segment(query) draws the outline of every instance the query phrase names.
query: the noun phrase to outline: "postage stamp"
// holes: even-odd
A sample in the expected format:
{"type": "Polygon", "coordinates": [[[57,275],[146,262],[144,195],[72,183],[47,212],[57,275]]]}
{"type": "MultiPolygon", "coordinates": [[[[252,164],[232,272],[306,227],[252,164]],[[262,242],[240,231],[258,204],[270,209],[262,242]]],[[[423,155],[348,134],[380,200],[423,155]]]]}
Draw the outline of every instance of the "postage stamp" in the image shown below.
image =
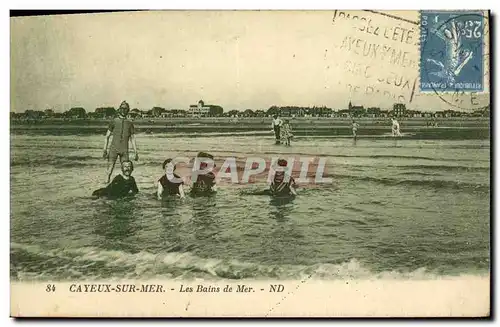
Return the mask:
{"type": "Polygon", "coordinates": [[[420,88],[422,92],[449,91],[482,91],[484,87],[483,83],[484,75],[483,55],[484,51],[484,37],[485,27],[483,14],[479,11],[421,11],[420,28],[421,35],[420,56],[421,63],[420,72],[420,88]]]}

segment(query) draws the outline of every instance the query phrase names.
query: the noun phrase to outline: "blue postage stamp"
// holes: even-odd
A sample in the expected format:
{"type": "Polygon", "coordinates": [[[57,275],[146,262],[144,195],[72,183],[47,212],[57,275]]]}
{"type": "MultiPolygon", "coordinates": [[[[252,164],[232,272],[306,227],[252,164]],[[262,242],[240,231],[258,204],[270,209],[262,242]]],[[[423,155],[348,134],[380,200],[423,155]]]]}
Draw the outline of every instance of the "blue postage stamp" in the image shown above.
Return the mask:
{"type": "Polygon", "coordinates": [[[420,88],[422,92],[444,92],[469,91],[473,92],[483,91],[483,69],[484,33],[485,23],[482,11],[431,11],[421,11],[420,22],[421,41],[420,46],[420,88]]]}

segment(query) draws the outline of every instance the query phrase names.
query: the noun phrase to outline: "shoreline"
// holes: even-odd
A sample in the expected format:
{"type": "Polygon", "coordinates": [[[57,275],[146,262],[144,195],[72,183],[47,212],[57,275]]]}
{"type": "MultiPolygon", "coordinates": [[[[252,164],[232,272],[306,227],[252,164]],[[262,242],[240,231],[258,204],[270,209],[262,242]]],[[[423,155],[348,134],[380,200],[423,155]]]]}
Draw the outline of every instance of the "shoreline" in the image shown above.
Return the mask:
{"type": "MultiPolygon", "coordinates": [[[[209,125],[158,126],[154,125],[136,125],[136,135],[150,135],[160,137],[200,137],[255,136],[261,138],[274,138],[274,133],[265,125],[249,126],[235,125],[231,126],[209,125]]],[[[441,126],[435,127],[414,125],[416,126],[401,126],[402,138],[427,139],[491,139],[490,126],[441,126]]],[[[40,124],[36,125],[19,125],[10,127],[10,136],[23,135],[90,135],[103,136],[106,132],[106,125],[99,126],[91,125],[49,125],[40,124]]],[[[352,129],[348,126],[329,125],[317,126],[302,126],[293,127],[293,135],[297,137],[315,137],[352,138],[352,129]]],[[[391,133],[391,126],[384,126],[370,125],[358,129],[358,139],[365,138],[388,137],[391,133]]]]}
{"type": "MultiPolygon", "coordinates": [[[[236,137],[241,136],[265,138],[274,138],[274,134],[271,130],[271,122],[269,118],[255,118],[251,117],[239,118],[215,117],[217,118],[204,117],[206,118],[177,118],[137,119],[133,120],[137,135],[154,135],[160,137],[186,137],[190,138],[205,137],[236,137]]],[[[491,139],[490,124],[490,119],[486,117],[457,117],[432,119],[426,118],[405,118],[400,120],[402,139],[491,139]],[[439,126],[427,126],[435,121],[439,126]]],[[[70,120],[44,119],[46,120],[32,121],[10,120],[10,135],[105,135],[109,120],[74,119],[70,120]]],[[[352,138],[351,119],[345,118],[300,117],[290,119],[293,133],[297,138],[306,137],[352,138]]],[[[389,119],[364,117],[356,119],[360,126],[358,130],[358,139],[388,137],[391,132],[391,123],[389,119]]]]}

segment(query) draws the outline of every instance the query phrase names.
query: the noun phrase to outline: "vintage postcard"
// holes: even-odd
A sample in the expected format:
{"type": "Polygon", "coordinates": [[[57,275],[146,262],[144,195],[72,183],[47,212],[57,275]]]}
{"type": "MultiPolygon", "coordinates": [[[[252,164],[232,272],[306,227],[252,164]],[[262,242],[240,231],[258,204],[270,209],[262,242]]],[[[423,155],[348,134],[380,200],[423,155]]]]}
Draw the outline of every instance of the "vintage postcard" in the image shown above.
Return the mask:
{"type": "Polygon", "coordinates": [[[488,317],[490,313],[490,39],[488,10],[440,10],[388,11],[372,10],[264,11],[170,11],[166,10],[11,17],[10,192],[11,196],[10,241],[11,317],[488,317]]]}

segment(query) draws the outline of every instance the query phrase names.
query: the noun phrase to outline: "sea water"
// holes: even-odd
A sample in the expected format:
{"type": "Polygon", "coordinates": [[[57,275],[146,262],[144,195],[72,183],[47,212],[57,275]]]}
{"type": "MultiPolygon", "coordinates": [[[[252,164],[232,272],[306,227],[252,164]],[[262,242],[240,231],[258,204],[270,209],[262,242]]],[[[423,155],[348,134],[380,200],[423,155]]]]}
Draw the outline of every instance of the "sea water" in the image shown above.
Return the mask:
{"type": "Polygon", "coordinates": [[[140,192],[135,198],[124,200],[91,199],[91,191],[104,186],[106,162],[102,157],[103,135],[46,135],[25,133],[11,135],[11,276],[12,280],[155,279],[294,279],[306,276],[317,279],[398,278],[424,279],[460,275],[488,275],[490,262],[490,143],[488,139],[434,138],[430,139],[367,137],[354,142],[349,138],[302,136],[293,141],[291,147],[274,145],[273,135],[224,135],[210,136],[143,134],[138,135],[139,161],[135,162],[134,173],[140,192]],[[276,200],[253,192],[267,187],[264,181],[251,184],[220,183],[217,195],[207,198],[170,199],[158,202],[154,197],[156,183],[163,173],[161,165],[167,157],[193,156],[199,151],[211,152],[219,160],[229,156],[243,160],[248,157],[305,156],[327,158],[326,176],[333,182],[319,185],[300,185],[296,199],[276,200]]]}

